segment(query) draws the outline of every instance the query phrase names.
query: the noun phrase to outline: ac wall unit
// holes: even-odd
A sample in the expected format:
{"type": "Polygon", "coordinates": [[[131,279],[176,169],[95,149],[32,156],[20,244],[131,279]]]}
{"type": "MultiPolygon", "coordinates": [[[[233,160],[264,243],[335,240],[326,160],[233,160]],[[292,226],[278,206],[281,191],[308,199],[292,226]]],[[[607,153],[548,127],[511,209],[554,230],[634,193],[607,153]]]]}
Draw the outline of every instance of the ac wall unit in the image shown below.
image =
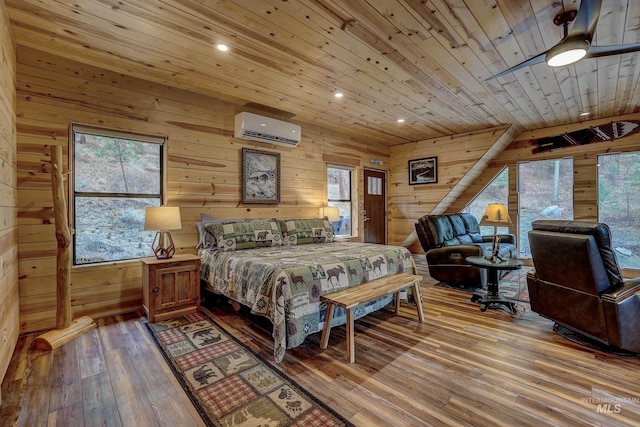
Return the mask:
{"type": "Polygon", "coordinates": [[[263,142],[290,147],[297,147],[301,140],[301,126],[266,117],[246,112],[242,112],[235,116],[235,137],[242,139],[263,142]]]}

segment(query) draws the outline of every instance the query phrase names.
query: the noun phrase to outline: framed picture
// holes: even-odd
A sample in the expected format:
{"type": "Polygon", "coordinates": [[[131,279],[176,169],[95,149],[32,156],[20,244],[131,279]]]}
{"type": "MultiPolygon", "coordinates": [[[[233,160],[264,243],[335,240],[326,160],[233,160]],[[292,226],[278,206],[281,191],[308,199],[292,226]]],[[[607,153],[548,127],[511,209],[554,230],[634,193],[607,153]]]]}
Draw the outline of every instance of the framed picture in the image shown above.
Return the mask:
{"type": "Polygon", "coordinates": [[[409,182],[410,185],[421,184],[437,183],[437,157],[426,158],[413,160],[409,160],[408,164],[409,182]]]}
{"type": "Polygon", "coordinates": [[[242,148],[242,203],[254,203],[271,204],[280,202],[280,153],[271,152],[247,148],[242,148]]]}

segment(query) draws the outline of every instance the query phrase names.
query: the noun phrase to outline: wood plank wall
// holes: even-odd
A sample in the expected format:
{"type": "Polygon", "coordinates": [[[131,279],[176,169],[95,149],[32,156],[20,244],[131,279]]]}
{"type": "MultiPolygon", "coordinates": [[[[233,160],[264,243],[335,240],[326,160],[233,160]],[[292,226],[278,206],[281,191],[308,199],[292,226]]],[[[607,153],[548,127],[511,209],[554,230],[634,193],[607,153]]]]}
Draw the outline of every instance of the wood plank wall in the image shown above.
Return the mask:
{"type": "MultiPolygon", "coordinates": [[[[588,121],[576,124],[552,127],[520,133],[508,147],[493,161],[487,167],[480,178],[471,185],[451,207],[449,211],[460,211],[506,164],[509,168],[509,215],[516,215],[518,205],[517,178],[517,162],[557,159],[572,156],[574,164],[574,220],[596,221],[598,217],[597,206],[597,158],[598,154],[636,151],[640,150],[640,134],[636,134],[620,139],[607,142],[594,143],[582,146],[568,147],[542,153],[532,154],[532,140],[561,134],[604,124],[619,120],[640,120],[640,113],[636,113],[617,117],[588,121]]],[[[514,230],[518,227],[514,224],[514,230]]]]}
{"type": "Polygon", "coordinates": [[[18,289],[18,237],[16,216],[17,176],[16,154],[15,111],[16,107],[15,86],[16,66],[15,43],[4,1],[0,1],[0,382],[4,376],[16,344],[19,332],[18,289]]]}
{"type": "MultiPolygon", "coordinates": [[[[181,207],[183,228],[172,233],[179,252],[196,253],[197,236],[195,224],[204,212],[216,217],[283,218],[319,216],[321,207],[326,204],[326,159],[341,159],[348,165],[357,165],[358,183],[362,187],[362,166],[367,166],[371,158],[377,158],[389,165],[390,151],[388,147],[348,139],[342,135],[302,123],[303,140],[297,148],[282,148],[233,138],[234,115],[243,110],[242,105],[132,78],[19,46],[17,53],[18,220],[21,332],[52,328],[55,323],[55,255],[56,245],[50,210],[52,206],[50,180],[46,163],[49,145],[60,144],[68,156],[68,135],[70,122],[168,137],[168,204],[181,207]],[[241,150],[244,146],[280,152],[282,165],[282,196],[280,205],[241,205],[241,150]]],[[[136,261],[73,268],[72,276],[72,305],[76,316],[86,315],[98,317],[131,311],[141,305],[141,265],[136,261]]]]}
{"type": "MultiPolygon", "coordinates": [[[[390,244],[400,244],[415,230],[414,225],[418,217],[435,212],[434,209],[439,208],[441,203],[456,187],[464,177],[480,164],[483,157],[507,133],[513,131],[508,127],[500,127],[481,131],[419,141],[391,147],[392,164],[390,176],[389,209],[391,220],[389,239],[390,244]],[[408,185],[408,161],[412,160],[437,156],[437,183],[413,185],[408,185]]],[[[413,253],[423,253],[422,249],[418,241],[408,246],[413,253]]],[[[449,209],[444,207],[440,214],[449,209]]]]}
{"type": "MultiPolygon", "coordinates": [[[[453,136],[449,139],[441,138],[392,147],[393,196],[390,200],[393,226],[390,241],[397,244],[403,241],[414,229],[415,219],[432,211],[447,193],[461,178],[465,171],[470,170],[481,155],[493,141],[494,135],[490,133],[477,133],[475,138],[471,139],[466,135],[453,136]],[[438,155],[438,184],[408,186],[407,181],[407,160],[438,155]]],[[[450,206],[446,208],[446,212],[459,212],[507,165],[509,169],[509,215],[517,221],[518,197],[516,176],[518,162],[574,157],[574,218],[578,220],[597,221],[597,154],[636,151],[640,150],[640,134],[612,141],[559,149],[544,153],[532,154],[532,140],[604,124],[617,120],[640,120],[640,114],[636,113],[617,117],[588,121],[580,123],[553,127],[519,133],[507,147],[491,161],[477,179],[472,182],[450,206]]],[[[415,252],[423,252],[418,242],[409,247],[415,252]]],[[[625,277],[635,277],[639,272],[625,270],[625,277]]],[[[516,233],[518,225],[515,220],[510,232],[516,233]]]]}
{"type": "MultiPolygon", "coordinates": [[[[358,164],[358,186],[362,189],[362,167],[368,166],[370,157],[384,160],[381,169],[389,170],[389,244],[399,244],[411,233],[416,218],[433,211],[504,133],[495,129],[421,141],[390,148],[352,139],[303,123],[303,143],[294,150],[237,140],[232,137],[234,115],[244,108],[228,100],[212,98],[127,77],[25,48],[19,48],[17,69],[18,155],[18,222],[21,332],[51,328],[55,317],[55,240],[50,219],[51,198],[49,173],[45,162],[50,144],[60,144],[68,154],[68,128],[72,122],[164,136],[169,140],[168,203],[182,207],[183,229],[172,234],[181,252],[195,252],[195,223],[202,212],[219,217],[316,217],[326,200],[325,164],[328,159],[344,159],[345,164],[358,164]],[[282,152],[282,203],[276,206],[241,205],[240,153],[243,146],[282,152]],[[438,184],[408,186],[407,160],[438,156],[438,184]]],[[[74,312],[78,315],[101,316],[129,311],[141,304],[140,267],[137,261],[75,268],[72,276],[74,312]]],[[[556,151],[540,159],[576,155],[576,185],[581,186],[576,194],[576,219],[595,218],[595,154],[607,150],[625,151],[638,149],[638,136],[605,144],[556,151]]],[[[446,211],[460,210],[504,165],[532,159],[529,140],[585,126],[580,124],[522,133],[509,145],[446,211]]],[[[511,174],[510,209],[513,214],[517,203],[515,174],[511,174]]],[[[418,243],[409,248],[415,252],[422,252],[418,243]]]]}

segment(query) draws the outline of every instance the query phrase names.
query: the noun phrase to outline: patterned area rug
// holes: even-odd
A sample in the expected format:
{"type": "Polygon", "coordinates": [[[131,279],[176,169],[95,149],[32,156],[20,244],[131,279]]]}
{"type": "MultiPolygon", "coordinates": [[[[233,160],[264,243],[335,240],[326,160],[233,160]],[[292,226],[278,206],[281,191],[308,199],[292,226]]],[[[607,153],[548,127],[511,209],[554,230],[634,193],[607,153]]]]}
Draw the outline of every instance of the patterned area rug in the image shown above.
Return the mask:
{"type": "Polygon", "coordinates": [[[337,414],[236,339],[204,313],[197,313],[174,319],[147,324],[166,359],[184,388],[200,412],[205,422],[211,426],[353,426],[350,422],[337,414]]]}
{"type": "Polygon", "coordinates": [[[529,295],[526,280],[526,274],[528,269],[523,268],[523,269],[507,273],[506,275],[499,280],[499,291],[506,297],[523,302],[529,302],[529,295]]]}

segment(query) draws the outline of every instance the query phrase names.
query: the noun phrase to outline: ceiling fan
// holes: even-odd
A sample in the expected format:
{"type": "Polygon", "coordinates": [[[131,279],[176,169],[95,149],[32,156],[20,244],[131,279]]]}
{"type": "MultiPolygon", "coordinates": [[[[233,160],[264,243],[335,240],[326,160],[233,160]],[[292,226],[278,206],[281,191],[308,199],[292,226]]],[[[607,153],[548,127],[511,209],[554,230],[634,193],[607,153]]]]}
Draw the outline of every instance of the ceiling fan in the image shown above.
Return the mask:
{"type": "Polygon", "coordinates": [[[573,63],[583,58],[593,58],[640,51],[640,43],[622,45],[598,46],[591,45],[600,13],[602,0],[582,0],[578,11],[572,10],[561,12],[553,18],[556,25],[564,27],[564,38],[549,50],[527,60],[487,79],[491,80],[505,75],[521,68],[546,61],[549,66],[561,66],[573,63]],[[569,31],[568,24],[573,21],[573,25],[569,31]]]}

